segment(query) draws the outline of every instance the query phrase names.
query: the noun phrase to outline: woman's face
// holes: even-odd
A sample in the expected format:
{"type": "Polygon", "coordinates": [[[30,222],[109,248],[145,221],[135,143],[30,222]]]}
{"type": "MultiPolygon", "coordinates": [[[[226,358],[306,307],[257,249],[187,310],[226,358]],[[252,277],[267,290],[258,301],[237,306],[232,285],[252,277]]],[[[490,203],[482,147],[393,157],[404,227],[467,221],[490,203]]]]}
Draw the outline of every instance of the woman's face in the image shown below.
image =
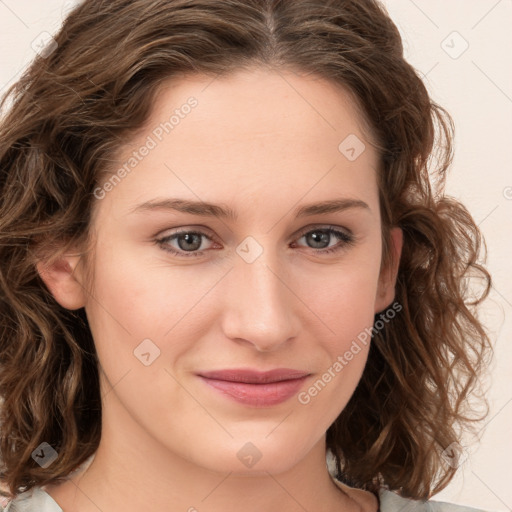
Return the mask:
{"type": "MultiPolygon", "coordinates": [[[[362,374],[367,357],[374,314],[392,303],[394,282],[379,280],[382,246],[376,173],[378,156],[360,129],[360,118],[348,95],[321,80],[254,69],[216,80],[199,76],[168,83],[159,95],[146,128],[119,153],[111,178],[97,189],[93,228],[96,239],[91,293],[82,297],[101,363],[104,433],[117,432],[137,451],[159,448],[205,468],[226,471],[282,471],[298,462],[315,447],[323,450],[323,435],[348,402],[362,374]],[[286,368],[308,375],[304,379],[271,385],[230,383],[199,376],[208,372],[231,369],[269,370],[286,368]],[[333,207],[316,206],[332,201],[333,207]]],[[[399,231],[393,231],[396,244],[400,245],[399,231]]]]}

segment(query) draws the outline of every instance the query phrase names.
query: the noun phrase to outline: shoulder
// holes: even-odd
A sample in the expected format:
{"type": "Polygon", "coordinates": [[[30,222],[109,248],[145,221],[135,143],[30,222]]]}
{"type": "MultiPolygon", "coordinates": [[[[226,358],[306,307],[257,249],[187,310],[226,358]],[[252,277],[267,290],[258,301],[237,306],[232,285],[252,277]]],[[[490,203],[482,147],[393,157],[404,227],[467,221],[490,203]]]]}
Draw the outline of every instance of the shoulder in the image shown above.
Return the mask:
{"type": "MultiPolygon", "coordinates": [[[[445,502],[429,500],[429,501],[414,500],[400,496],[396,493],[381,487],[379,493],[380,507],[379,512],[483,512],[492,512],[463,505],[459,505],[445,502]]],[[[378,508],[378,504],[377,499],[373,493],[349,486],[333,477],[334,483],[359,504],[363,512],[375,512],[378,508]]]]}
{"type": "Polygon", "coordinates": [[[0,506],[0,512],[63,512],[57,503],[53,500],[51,496],[39,487],[35,487],[27,491],[18,495],[8,502],[6,506],[0,506]]]}
{"type": "Polygon", "coordinates": [[[459,505],[450,503],[430,500],[428,501],[414,500],[402,497],[393,492],[383,488],[379,491],[380,501],[380,512],[394,512],[399,509],[403,512],[491,512],[463,505],[459,505]]]}

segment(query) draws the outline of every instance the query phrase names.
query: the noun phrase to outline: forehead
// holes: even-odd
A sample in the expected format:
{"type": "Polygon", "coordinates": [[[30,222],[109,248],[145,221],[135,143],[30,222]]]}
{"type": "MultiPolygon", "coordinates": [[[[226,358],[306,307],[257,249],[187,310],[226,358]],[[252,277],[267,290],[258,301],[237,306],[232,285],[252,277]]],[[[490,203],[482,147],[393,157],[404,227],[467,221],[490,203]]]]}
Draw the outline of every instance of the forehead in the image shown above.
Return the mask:
{"type": "Polygon", "coordinates": [[[224,76],[187,75],[177,80],[169,80],[162,85],[156,97],[146,129],[153,129],[172,117],[173,111],[180,116],[172,121],[174,136],[186,130],[188,125],[193,125],[195,142],[214,145],[217,141],[237,140],[247,140],[247,136],[271,139],[277,130],[281,137],[304,142],[318,143],[320,138],[325,139],[329,130],[335,139],[345,134],[357,134],[364,138],[370,138],[368,125],[356,96],[347,88],[315,75],[255,67],[238,71],[224,76]],[[197,105],[189,110],[186,105],[192,97],[197,105]]]}
{"type": "Polygon", "coordinates": [[[256,68],[221,77],[194,75],[166,81],[157,94],[149,117],[142,130],[121,149],[111,173],[124,166],[130,172],[110,195],[125,203],[126,208],[134,206],[134,201],[149,200],[157,194],[230,203],[237,198],[257,200],[297,200],[307,194],[312,201],[337,188],[342,195],[375,194],[375,174],[378,162],[376,151],[372,148],[363,118],[353,96],[342,88],[318,77],[299,75],[292,72],[277,72],[256,68]],[[144,157],[132,156],[144,149],[144,157]]]}

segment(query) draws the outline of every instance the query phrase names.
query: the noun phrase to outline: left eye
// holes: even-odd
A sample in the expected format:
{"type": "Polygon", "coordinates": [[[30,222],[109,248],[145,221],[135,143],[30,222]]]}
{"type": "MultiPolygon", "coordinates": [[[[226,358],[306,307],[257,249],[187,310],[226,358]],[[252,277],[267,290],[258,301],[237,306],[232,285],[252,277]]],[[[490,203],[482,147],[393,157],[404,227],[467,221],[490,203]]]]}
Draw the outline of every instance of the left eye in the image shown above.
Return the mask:
{"type": "MultiPolygon", "coordinates": [[[[162,249],[175,255],[184,257],[199,256],[203,255],[204,249],[199,251],[202,244],[203,237],[212,242],[213,238],[200,231],[187,231],[183,230],[155,241],[162,249]],[[177,242],[177,249],[171,246],[169,242],[177,242]]],[[[300,234],[298,240],[304,238],[310,243],[323,245],[327,242],[327,247],[312,247],[318,253],[322,254],[340,251],[348,246],[353,244],[355,240],[353,235],[332,227],[311,229],[300,234]],[[338,244],[329,247],[329,242],[333,237],[339,240],[338,244]]]]}
{"type": "Polygon", "coordinates": [[[314,244],[322,244],[329,240],[333,237],[339,240],[339,243],[334,246],[329,247],[329,245],[325,248],[319,248],[318,252],[322,254],[336,252],[341,250],[351,245],[356,241],[353,235],[332,227],[328,227],[326,228],[318,228],[304,232],[299,239],[304,238],[314,244]]]}

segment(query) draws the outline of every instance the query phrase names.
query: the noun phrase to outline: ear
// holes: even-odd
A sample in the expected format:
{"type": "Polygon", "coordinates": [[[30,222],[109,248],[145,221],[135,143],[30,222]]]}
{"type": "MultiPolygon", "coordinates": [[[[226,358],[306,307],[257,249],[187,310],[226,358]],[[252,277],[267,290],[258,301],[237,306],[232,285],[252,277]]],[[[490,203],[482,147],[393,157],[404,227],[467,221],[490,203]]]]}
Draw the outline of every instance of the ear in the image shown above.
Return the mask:
{"type": "Polygon", "coordinates": [[[395,297],[395,288],[400,260],[403,244],[403,232],[401,228],[396,227],[391,229],[390,233],[391,243],[391,261],[389,265],[381,270],[376,297],[375,306],[375,314],[381,312],[391,305],[395,297]]]}
{"type": "Polygon", "coordinates": [[[80,280],[80,275],[77,268],[81,260],[81,256],[69,254],[65,254],[52,263],[48,263],[44,260],[39,261],[36,265],[38,273],[57,302],[63,307],[70,310],[75,310],[85,306],[86,291],[80,280]]]}

